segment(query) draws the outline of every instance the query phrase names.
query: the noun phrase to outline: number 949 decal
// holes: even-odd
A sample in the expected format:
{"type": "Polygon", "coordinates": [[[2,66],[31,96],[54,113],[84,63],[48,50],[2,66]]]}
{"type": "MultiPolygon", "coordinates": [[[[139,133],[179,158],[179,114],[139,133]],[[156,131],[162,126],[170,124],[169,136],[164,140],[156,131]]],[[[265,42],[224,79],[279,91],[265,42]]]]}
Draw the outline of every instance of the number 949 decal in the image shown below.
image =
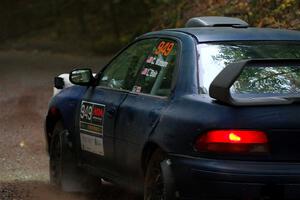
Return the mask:
{"type": "Polygon", "coordinates": [[[156,51],[155,52],[156,55],[162,54],[164,56],[168,56],[171,52],[173,49],[175,44],[172,42],[167,42],[164,41],[160,42],[158,46],[156,51]]]}

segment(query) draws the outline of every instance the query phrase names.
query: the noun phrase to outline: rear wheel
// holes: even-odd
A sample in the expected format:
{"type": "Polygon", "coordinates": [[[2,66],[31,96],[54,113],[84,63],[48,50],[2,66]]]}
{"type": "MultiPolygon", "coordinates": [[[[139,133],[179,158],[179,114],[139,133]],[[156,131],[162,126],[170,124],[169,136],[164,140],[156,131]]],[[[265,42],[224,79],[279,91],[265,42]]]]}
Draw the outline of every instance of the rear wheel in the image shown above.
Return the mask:
{"type": "Polygon", "coordinates": [[[53,136],[50,146],[50,155],[49,166],[50,178],[50,182],[52,185],[61,186],[62,172],[62,147],[60,136],[58,132],[58,129],[60,129],[57,124],[54,129],[53,136]]]}
{"type": "Polygon", "coordinates": [[[81,169],[77,165],[76,158],[70,147],[68,145],[66,137],[67,137],[67,131],[63,127],[61,122],[57,122],[54,128],[53,135],[50,146],[50,158],[49,165],[50,179],[50,183],[61,188],[63,190],[69,192],[94,192],[101,183],[101,179],[90,175],[86,173],[81,169]]]}
{"type": "Polygon", "coordinates": [[[162,164],[162,163],[166,161],[166,155],[162,150],[158,149],[152,154],[152,155],[147,167],[144,184],[144,200],[174,200],[174,192],[170,186],[169,182],[170,181],[165,179],[167,179],[166,174],[163,173],[162,164]]]}

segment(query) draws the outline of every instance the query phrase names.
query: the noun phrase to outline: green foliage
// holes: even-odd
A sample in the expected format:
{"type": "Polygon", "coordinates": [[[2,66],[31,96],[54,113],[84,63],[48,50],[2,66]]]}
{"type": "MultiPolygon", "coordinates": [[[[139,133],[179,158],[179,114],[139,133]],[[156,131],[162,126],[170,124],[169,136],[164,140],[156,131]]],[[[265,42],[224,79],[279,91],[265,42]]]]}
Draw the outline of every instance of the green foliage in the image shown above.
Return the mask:
{"type": "Polygon", "coordinates": [[[137,36],[145,32],[165,28],[182,27],[189,17],[217,15],[239,17],[246,20],[253,26],[266,27],[274,27],[300,29],[300,4],[299,0],[209,0],[205,1],[195,0],[50,0],[46,1],[36,0],[2,0],[0,7],[0,27],[1,25],[0,40],[3,41],[31,36],[39,36],[46,32],[49,40],[62,41],[71,45],[75,41],[80,47],[83,42],[90,50],[102,53],[108,53],[116,50],[137,36]]]}
{"type": "Polygon", "coordinates": [[[208,16],[215,15],[239,17],[249,22],[252,26],[267,27],[276,27],[285,28],[300,29],[300,0],[227,0],[209,0],[205,2],[198,0],[181,0],[173,2],[171,6],[170,5],[162,4],[152,12],[154,16],[158,16],[162,10],[166,13],[168,13],[166,19],[164,20],[153,18],[153,22],[159,29],[170,25],[183,26],[187,19],[196,16],[208,16]],[[178,16],[180,17],[173,17],[178,16]]]}

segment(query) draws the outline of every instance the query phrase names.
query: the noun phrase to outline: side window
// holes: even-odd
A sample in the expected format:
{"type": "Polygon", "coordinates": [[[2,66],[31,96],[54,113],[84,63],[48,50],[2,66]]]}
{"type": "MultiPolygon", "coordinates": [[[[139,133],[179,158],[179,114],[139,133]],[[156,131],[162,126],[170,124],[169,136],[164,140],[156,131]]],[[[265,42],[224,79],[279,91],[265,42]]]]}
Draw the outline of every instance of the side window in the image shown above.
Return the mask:
{"type": "Polygon", "coordinates": [[[176,63],[177,49],[177,44],[175,41],[166,39],[161,39],[149,54],[142,67],[138,75],[138,77],[132,90],[134,92],[143,93],[160,96],[169,96],[171,92],[173,74],[176,63]]]}
{"type": "Polygon", "coordinates": [[[146,39],[148,40],[143,40],[135,43],[122,52],[118,57],[114,59],[110,65],[106,68],[102,74],[100,79],[99,86],[103,86],[111,88],[127,90],[131,90],[134,84],[136,77],[141,66],[157,42],[157,39],[146,39]]]}

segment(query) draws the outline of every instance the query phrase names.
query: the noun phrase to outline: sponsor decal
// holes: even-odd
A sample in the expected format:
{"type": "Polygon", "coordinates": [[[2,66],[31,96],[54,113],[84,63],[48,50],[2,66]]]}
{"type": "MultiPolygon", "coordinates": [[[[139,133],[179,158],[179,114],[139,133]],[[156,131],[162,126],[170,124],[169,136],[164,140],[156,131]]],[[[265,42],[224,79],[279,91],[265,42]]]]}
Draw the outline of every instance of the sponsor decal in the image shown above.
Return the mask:
{"type": "Polygon", "coordinates": [[[141,73],[143,75],[147,77],[157,78],[155,77],[158,75],[158,71],[150,68],[144,68],[141,73]]]}
{"type": "Polygon", "coordinates": [[[152,56],[150,56],[146,61],[147,64],[150,64],[159,66],[163,68],[167,67],[168,63],[168,62],[163,60],[163,59],[152,56]]]}
{"type": "Polygon", "coordinates": [[[146,63],[154,65],[156,60],[156,57],[151,56],[147,58],[146,63]]]}
{"type": "Polygon", "coordinates": [[[161,41],[158,45],[158,46],[155,52],[156,55],[160,55],[160,54],[164,56],[168,56],[171,52],[173,49],[175,45],[173,42],[169,42],[161,41]]]}
{"type": "Polygon", "coordinates": [[[80,130],[81,148],[82,150],[91,152],[100,155],[104,156],[103,141],[103,126],[105,110],[105,105],[93,103],[92,102],[82,101],[81,105],[80,116],[80,130]]]}
{"type": "Polygon", "coordinates": [[[157,59],[155,63],[155,65],[165,68],[166,66],[167,68],[168,62],[161,59],[157,59]]]}
{"type": "Polygon", "coordinates": [[[134,86],[132,90],[134,92],[140,93],[142,89],[142,87],[140,86],[134,86]]]}
{"type": "Polygon", "coordinates": [[[101,138],[95,137],[85,134],[80,134],[81,145],[81,149],[85,151],[86,151],[100,155],[104,156],[103,145],[103,139],[101,138]]]}

